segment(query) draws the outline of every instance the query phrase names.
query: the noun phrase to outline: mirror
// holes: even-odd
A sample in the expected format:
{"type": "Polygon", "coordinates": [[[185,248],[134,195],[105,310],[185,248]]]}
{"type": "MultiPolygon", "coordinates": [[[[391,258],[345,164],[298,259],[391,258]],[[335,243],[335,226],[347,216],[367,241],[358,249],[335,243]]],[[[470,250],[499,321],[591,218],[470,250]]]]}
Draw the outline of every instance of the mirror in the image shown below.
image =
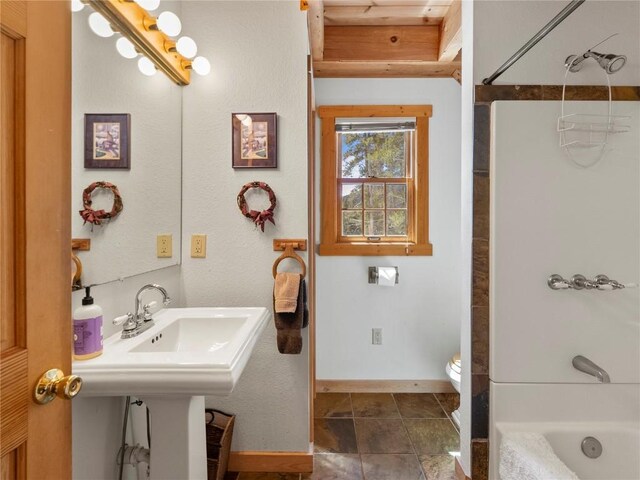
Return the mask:
{"type": "MultiPolygon", "coordinates": [[[[97,36],[90,28],[88,20],[93,10],[85,8],[72,16],[72,184],[71,188],[72,234],[73,239],[90,239],[90,251],[74,251],[82,263],[82,285],[101,284],[180,263],[181,217],[181,140],[182,118],[181,89],[159,73],[154,76],[144,76],[138,68],[137,58],[126,59],[116,50],[117,33],[108,38],[97,36]],[[101,226],[90,223],[103,214],[93,215],[86,209],[84,219],[79,212],[84,210],[83,190],[100,180],[116,186],[122,198],[122,211],[113,218],[103,220],[101,226]],[[172,257],[157,257],[157,235],[170,235],[172,239],[172,257]]],[[[114,202],[113,190],[97,187],[91,194],[91,210],[111,212],[114,202]]]]}

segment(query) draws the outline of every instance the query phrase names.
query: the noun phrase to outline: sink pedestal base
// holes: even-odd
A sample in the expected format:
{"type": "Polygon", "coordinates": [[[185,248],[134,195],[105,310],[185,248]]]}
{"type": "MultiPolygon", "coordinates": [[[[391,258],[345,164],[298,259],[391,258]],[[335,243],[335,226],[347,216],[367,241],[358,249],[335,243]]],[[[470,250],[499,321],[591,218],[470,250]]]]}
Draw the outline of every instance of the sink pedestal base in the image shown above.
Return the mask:
{"type": "Polygon", "coordinates": [[[174,480],[178,479],[201,480],[207,480],[206,442],[205,423],[205,407],[204,396],[196,396],[174,397],[170,396],[146,397],[141,397],[150,411],[151,432],[150,475],[151,480],[174,480]]]}

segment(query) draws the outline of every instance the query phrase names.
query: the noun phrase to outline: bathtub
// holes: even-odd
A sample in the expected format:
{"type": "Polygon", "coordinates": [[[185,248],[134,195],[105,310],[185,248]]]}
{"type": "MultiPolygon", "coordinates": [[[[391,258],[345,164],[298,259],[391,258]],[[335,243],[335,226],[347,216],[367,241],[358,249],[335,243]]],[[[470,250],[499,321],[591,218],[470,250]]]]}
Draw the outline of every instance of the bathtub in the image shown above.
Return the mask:
{"type": "Polygon", "coordinates": [[[491,383],[490,430],[490,458],[489,479],[498,480],[499,450],[502,435],[507,432],[532,432],[544,434],[557,456],[582,480],[640,480],[640,384],[503,384],[491,383]],[[601,456],[593,460],[581,452],[581,441],[589,435],[599,440],[603,448],[601,456]]]}

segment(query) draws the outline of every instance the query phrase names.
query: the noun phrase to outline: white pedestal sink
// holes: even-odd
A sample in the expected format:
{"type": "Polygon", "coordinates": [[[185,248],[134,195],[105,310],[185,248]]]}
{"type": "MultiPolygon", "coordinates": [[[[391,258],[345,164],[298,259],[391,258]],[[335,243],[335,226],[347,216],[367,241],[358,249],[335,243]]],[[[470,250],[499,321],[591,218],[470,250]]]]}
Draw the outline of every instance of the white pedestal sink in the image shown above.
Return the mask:
{"type": "Polygon", "coordinates": [[[207,476],[204,413],[204,395],[229,395],[235,386],[251,354],[259,336],[272,316],[266,308],[178,308],[163,310],[154,315],[155,325],[138,336],[130,339],[121,339],[119,332],[104,341],[104,354],[94,359],[73,362],[73,373],[83,378],[82,396],[136,396],[146,403],[150,411],[152,437],[151,454],[151,480],[205,480],[207,476]]]}

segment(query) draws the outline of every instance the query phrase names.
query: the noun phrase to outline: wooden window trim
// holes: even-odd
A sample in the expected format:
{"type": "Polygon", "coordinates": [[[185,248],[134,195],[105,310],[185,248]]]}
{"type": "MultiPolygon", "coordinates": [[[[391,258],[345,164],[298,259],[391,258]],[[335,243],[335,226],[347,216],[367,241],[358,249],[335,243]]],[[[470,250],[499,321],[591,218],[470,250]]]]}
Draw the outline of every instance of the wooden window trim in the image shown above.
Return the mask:
{"type": "Polygon", "coordinates": [[[320,189],[321,231],[318,254],[330,256],[431,256],[433,248],[429,240],[429,119],[432,115],[432,105],[368,105],[366,106],[322,106],[318,108],[318,114],[321,120],[321,181],[320,189]],[[412,242],[367,242],[341,241],[341,229],[339,225],[341,214],[338,207],[339,201],[337,161],[337,138],[335,130],[335,118],[358,118],[361,117],[416,117],[416,155],[413,174],[415,186],[412,197],[407,199],[412,203],[413,214],[408,226],[412,237],[412,242]]]}

